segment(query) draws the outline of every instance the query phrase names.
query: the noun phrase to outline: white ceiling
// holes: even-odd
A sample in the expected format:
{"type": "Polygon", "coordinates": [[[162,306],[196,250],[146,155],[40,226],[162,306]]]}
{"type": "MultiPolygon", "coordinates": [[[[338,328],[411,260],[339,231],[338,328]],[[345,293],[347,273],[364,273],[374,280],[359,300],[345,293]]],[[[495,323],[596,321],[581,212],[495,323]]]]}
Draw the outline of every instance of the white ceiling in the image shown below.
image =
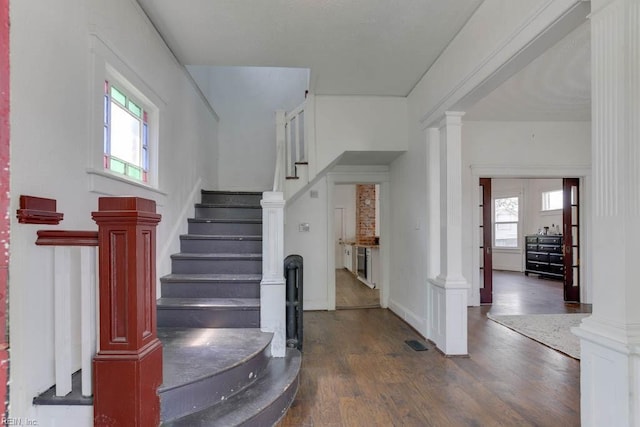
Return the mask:
{"type": "Polygon", "coordinates": [[[591,106],[590,39],[589,22],[585,22],[561,40],[503,83],[493,91],[466,110],[464,121],[481,120],[512,121],[591,121],[591,106]]]}
{"type": "Polygon", "coordinates": [[[480,4],[482,0],[259,0],[137,0],[177,57],[185,65],[301,67],[311,69],[310,89],[317,94],[406,96],[480,4]]]}

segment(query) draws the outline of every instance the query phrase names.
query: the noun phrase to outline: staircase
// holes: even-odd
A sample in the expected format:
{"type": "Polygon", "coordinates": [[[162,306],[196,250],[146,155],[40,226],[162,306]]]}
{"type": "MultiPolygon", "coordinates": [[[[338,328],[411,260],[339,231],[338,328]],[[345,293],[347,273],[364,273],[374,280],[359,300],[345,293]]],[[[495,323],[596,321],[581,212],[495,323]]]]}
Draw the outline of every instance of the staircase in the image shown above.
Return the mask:
{"type": "Polygon", "coordinates": [[[189,219],[188,234],[181,236],[181,252],[172,256],[172,274],[161,278],[162,296],[157,302],[158,334],[164,350],[163,384],[159,389],[162,426],[272,426],[285,414],[297,391],[301,356],[297,350],[288,348],[285,358],[272,358],[270,352],[272,333],[260,332],[260,285],[262,269],[262,224],[261,193],[209,191],[202,190],[202,203],[195,205],[195,218],[189,219]]]}

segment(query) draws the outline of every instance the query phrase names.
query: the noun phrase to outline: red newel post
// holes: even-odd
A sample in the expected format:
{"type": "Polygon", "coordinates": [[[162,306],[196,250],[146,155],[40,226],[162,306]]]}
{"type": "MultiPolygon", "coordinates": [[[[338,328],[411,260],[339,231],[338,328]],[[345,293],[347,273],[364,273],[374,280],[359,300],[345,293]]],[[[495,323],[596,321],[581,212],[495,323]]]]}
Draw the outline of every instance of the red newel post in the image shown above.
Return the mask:
{"type": "Polygon", "coordinates": [[[94,359],[94,426],[155,427],[159,425],[160,405],[157,389],[162,384],[162,347],[157,335],[156,309],[155,270],[156,245],[155,230],[160,220],[154,201],[135,197],[104,197],[99,199],[99,211],[91,213],[99,229],[99,295],[100,341],[99,350],[94,359]]]}

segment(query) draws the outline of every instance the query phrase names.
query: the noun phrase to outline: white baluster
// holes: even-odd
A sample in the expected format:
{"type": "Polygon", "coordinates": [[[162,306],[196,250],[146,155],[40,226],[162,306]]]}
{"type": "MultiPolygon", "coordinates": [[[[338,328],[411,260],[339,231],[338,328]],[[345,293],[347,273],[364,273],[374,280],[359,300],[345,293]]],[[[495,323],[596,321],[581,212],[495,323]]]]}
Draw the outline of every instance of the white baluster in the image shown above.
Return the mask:
{"type": "Polygon", "coordinates": [[[81,362],[82,384],[82,396],[91,396],[93,392],[92,383],[92,362],[96,349],[96,288],[97,284],[96,273],[96,265],[97,249],[94,247],[81,247],[80,252],[81,278],[80,288],[81,318],[81,362]]]}
{"type": "Polygon", "coordinates": [[[71,375],[72,375],[71,362],[71,300],[70,277],[70,247],[59,246],[54,248],[54,330],[55,352],[55,368],[56,396],[65,396],[71,392],[72,388],[71,375]]]}

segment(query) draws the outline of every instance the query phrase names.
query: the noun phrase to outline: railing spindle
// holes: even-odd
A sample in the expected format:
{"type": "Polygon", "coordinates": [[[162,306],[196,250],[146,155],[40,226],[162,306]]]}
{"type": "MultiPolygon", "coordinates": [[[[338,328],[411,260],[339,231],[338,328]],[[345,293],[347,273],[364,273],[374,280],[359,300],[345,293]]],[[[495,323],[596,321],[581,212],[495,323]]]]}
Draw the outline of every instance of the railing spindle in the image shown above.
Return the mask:
{"type": "Polygon", "coordinates": [[[65,396],[71,392],[72,388],[72,384],[71,377],[72,373],[71,362],[71,301],[70,268],[70,247],[58,246],[54,248],[54,332],[56,396],[65,396]]]}
{"type": "Polygon", "coordinates": [[[97,278],[96,263],[97,251],[95,247],[81,247],[80,252],[81,280],[81,367],[82,393],[83,396],[90,396],[93,394],[92,366],[93,357],[97,349],[96,307],[96,296],[97,278]]]}

